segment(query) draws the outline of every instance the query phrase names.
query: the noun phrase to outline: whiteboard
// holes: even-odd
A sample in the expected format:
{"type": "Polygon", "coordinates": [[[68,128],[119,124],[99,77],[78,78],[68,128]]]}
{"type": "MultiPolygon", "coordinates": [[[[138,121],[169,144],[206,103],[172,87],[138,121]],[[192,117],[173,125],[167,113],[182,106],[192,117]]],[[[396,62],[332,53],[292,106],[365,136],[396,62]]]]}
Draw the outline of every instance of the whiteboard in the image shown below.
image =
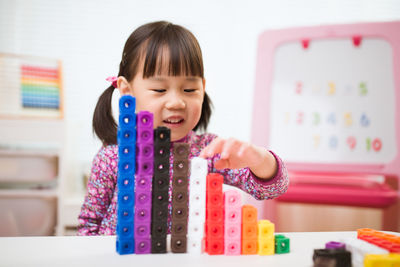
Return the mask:
{"type": "Polygon", "coordinates": [[[336,173],[358,173],[392,175],[400,176],[400,21],[393,21],[291,28],[275,30],[267,30],[261,33],[258,40],[256,74],[251,135],[251,141],[255,144],[274,151],[283,159],[289,171],[336,173]]]}
{"type": "Polygon", "coordinates": [[[329,39],[313,41],[307,49],[303,48],[299,42],[286,43],[278,47],[275,54],[273,79],[271,87],[271,121],[270,146],[272,150],[279,151],[280,155],[289,161],[297,161],[317,163],[387,163],[393,160],[397,153],[397,149],[395,133],[395,100],[392,46],[384,39],[364,38],[360,47],[354,46],[350,38],[345,39],[329,39]]]}

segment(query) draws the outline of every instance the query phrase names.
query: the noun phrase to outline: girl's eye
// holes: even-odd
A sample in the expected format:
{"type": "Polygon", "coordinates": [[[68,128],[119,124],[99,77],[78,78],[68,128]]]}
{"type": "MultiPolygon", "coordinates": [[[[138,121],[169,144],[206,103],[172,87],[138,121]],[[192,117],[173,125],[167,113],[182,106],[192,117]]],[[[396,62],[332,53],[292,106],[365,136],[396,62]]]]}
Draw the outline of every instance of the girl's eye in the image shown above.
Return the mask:
{"type": "Polygon", "coordinates": [[[162,93],[166,91],[166,89],[150,89],[153,91],[158,93],[162,93]]]}
{"type": "Polygon", "coordinates": [[[192,92],[196,91],[196,89],[184,89],[185,92],[192,92]]]}

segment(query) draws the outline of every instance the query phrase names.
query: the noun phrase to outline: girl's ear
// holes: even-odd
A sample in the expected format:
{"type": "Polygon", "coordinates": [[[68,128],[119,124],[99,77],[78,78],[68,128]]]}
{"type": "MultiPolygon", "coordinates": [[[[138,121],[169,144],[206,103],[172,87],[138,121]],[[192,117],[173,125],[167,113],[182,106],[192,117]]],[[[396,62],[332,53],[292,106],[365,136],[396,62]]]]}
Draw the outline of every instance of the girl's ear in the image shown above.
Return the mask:
{"type": "Polygon", "coordinates": [[[205,92],[205,88],[206,82],[205,78],[203,78],[202,82],[203,84],[203,88],[205,92]]]}
{"type": "Polygon", "coordinates": [[[131,92],[129,83],[124,76],[119,76],[117,80],[117,84],[118,88],[119,91],[121,96],[124,95],[132,95],[132,92],[131,92]]]}

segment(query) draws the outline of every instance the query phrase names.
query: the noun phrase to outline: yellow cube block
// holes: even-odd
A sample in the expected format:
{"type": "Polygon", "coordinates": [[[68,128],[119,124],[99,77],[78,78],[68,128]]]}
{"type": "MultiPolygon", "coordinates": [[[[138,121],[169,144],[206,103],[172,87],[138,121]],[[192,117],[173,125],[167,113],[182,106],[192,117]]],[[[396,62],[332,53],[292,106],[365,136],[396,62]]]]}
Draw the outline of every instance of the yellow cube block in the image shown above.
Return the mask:
{"type": "Polygon", "coordinates": [[[259,220],[258,223],[258,237],[261,239],[269,239],[269,238],[274,236],[275,227],[273,223],[268,220],[259,220]]]}
{"type": "Polygon", "coordinates": [[[400,254],[392,253],[390,254],[383,254],[379,255],[369,254],[365,256],[364,261],[364,267],[400,267],[400,254]]]}
{"type": "Polygon", "coordinates": [[[267,238],[258,238],[258,255],[273,255],[275,252],[275,243],[274,236],[267,238]]]}

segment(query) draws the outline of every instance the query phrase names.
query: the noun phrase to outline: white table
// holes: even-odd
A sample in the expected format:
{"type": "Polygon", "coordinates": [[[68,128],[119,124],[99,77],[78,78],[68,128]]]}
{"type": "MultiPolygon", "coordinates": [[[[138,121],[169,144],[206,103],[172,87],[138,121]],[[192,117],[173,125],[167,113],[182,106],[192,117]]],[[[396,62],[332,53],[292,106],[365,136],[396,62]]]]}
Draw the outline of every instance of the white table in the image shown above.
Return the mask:
{"type": "Polygon", "coordinates": [[[190,254],[174,254],[170,252],[166,254],[128,255],[120,255],[115,252],[116,236],[100,236],[88,237],[68,236],[46,237],[0,237],[0,266],[75,266],[86,266],[107,267],[116,266],[120,267],[127,266],[136,266],[140,267],[155,266],[159,267],[178,266],[193,267],[197,266],[218,267],[227,267],[242,266],[246,267],[291,266],[301,267],[313,265],[312,260],[313,251],[317,248],[324,248],[326,242],[337,241],[341,238],[356,238],[356,232],[300,232],[296,233],[282,233],[290,239],[291,252],[287,254],[277,254],[269,256],[250,255],[230,256],[221,255],[217,256],[212,256],[205,254],[198,255],[190,254]]]}

